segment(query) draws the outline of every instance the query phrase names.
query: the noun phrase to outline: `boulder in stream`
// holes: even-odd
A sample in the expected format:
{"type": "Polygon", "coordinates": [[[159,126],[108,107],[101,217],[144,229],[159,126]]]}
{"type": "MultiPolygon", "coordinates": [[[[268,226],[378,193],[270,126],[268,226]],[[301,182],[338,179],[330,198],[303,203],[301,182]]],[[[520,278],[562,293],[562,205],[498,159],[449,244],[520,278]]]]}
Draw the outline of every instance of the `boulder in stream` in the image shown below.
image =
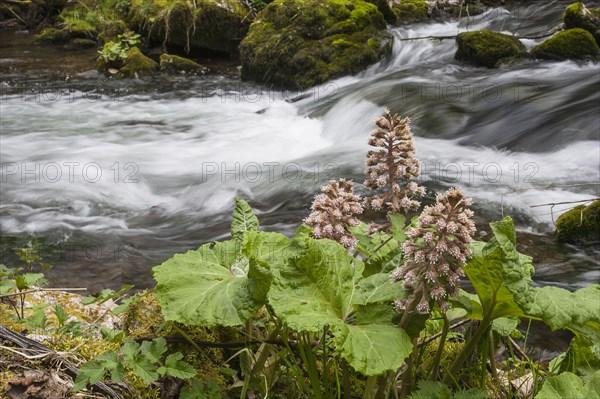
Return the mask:
{"type": "Polygon", "coordinates": [[[208,68],[201,65],[190,59],[182,57],[176,55],[166,54],[162,54],[160,57],[160,70],[169,73],[178,74],[203,75],[208,72],[208,68]]]}
{"type": "Polygon", "coordinates": [[[558,239],[563,242],[578,244],[582,244],[595,242],[596,243],[600,242],[600,200],[597,200],[588,206],[581,205],[561,215],[556,222],[556,234],[558,239]]]}
{"type": "Polygon", "coordinates": [[[137,47],[133,47],[128,51],[124,66],[119,71],[119,75],[126,78],[140,77],[146,77],[154,75],[158,69],[158,64],[153,60],[145,56],[137,47]]]}
{"type": "Polygon", "coordinates": [[[478,31],[460,33],[456,38],[458,48],[455,54],[455,59],[461,61],[477,66],[484,66],[490,68],[496,68],[500,63],[512,60],[526,55],[526,48],[518,39],[512,36],[487,30],[480,30],[478,31]]]}
{"type": "Polygon", "coordinates": [[[250,28],[249,33],[240,45],[240,51],[242,67],[241,74],[243,80],[251,80],[291,89],[304,89],[338,77],[359,72],[367,66],[381,59],[391,51],[391,36],[384,30],[386,26],[384,18],[375,5],[361,0],[275,0],[262,11],[250,28]]]}
{"type": "Polygon", "coordinates": [[[554,36],[533,48],[531,54],[540,59],[559,60],[564,60],[568,59],[575,60],[598,60],[600,57],[600,48],[593,37],[587,30],[576,28],[559,32],[554,36]]]}
{"type": "Polygon", "coordinates": [[[587,8],[581,1],[570,5],[566,9],[563,18],[565,29],[581,28],[587,31],[594,36],[596,41],[600,46],[600,9],[587,8]]]}

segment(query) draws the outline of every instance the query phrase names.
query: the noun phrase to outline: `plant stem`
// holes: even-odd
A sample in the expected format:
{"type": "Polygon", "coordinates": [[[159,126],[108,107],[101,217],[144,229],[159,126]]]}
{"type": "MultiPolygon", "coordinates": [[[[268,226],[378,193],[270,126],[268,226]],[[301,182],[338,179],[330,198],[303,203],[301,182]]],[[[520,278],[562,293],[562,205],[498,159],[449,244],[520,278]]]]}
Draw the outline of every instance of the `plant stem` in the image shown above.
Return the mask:
{"type": "Polygon", "coordinates": [[[364,387],[364,389],[362,399],[373,399],[376,391],[377,383],[377,377],[375,376],[369,376],[366,381],[364,387]]]}
{"type": "MultiPolygon", "coordinates": [[[[485,334],[492,322],[491,310],[484,318],[478,328],[454,361],[451,366],[443,381],[444,384],[449,385],[452,383],[456,384],[457,379],[454,376],[458,374],[458,372],[467,359],[475,349],[479,342],[485,334]]],[[[492,311],[495,306],[491,306],[492,311]]]]}
{"type": "Polygon", "coordinates": [[[443,326],[441,335],[439,343],[434,359],[432,370],[431,380],[436,381],[439,375],[439,368],[443,351],[450,326],[449,322],[445,313],[442,313],[443,321],[443,326]]]}
{"type": "Polygon", "coordinates": [[[377,383],[378,387],[377,391],[375,395],[375,399],[385,399],[390,373],[385,373],[377,378],[377,383]]]}
{"type": "MultiPolygon", "coordinates": [[[[407,358],[406,362],[407,368],[405,372],[402,377],[401,389],[400,398],[405,398],[408,394],[410,387],[411,383],[411,379],[413,364],[413,354],[417,344],[416,337],[413,341],[413,353],[407,358]]],[[[413,313],[421,299],[423,294],[420,292],[408,302],[406,308],[399,324],[402,329],[406,329],[412,317],[413,313]]]]}
{"type": "Polygon", "coordinates": [[[411,387],[412,383],[412,377],[414,365],[414,358],[417,348],[417,339],[416,336],[413,340],[413,351],[406,361],[407,368],[405,372],[402,377],[401,386],[400,398],[403,399],[407,397],[410,392],[411,387]]]}
{"type": "Polygon", "coordinates": [[[343,358],[341,362],[343,377],[343,395],[344,399],[351,399],[351,385],[348,367],[347,363],[343,358]]]}
{"type": "MultiPolygon", "coordinates": [[[[258,357],[256,357],[254,365],[251,370],[250,374],[250,378],[255,377],[264,370],[269,356],[272,352],[271,348],[270,348],[266,342],[259,346],[257,351],[258,357]]],[[[273,331],[268,335],[268,340],[274,340],[280,333],[281,329],[279,325],[276,325],[273,331]]],[[[269,384],[269,379],[265,372],[262,374],[265,375],[265,389],[267,392],[272,384],[269,384]]]]}
{"type": "Polygon", "coordinates": [[[494,379],[498,386],[500,386],[498,377],[497,368],[495,357],[495,353],[494,334],[492,330],[490,328],[489,335],[489,354],[491,370],[492,375],[494,379]]]}
{"type": "Polygon", "coordinates": [[[423,293],[419,293],[409,302],[408,303],[405,310],[400,322],[399,325],[402,329],[406,329],[412,317],[413,313],[421,299],[423,293]]]}

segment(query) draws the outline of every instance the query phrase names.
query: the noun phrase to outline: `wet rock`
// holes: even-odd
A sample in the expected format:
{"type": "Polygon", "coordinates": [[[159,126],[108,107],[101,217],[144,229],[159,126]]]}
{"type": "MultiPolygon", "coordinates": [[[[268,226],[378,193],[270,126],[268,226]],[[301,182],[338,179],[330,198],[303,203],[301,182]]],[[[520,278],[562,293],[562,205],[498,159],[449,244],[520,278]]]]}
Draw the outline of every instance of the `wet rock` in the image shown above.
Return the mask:
{"type": "Polygon", "coordinates": [[[509,61],[526,55],[526,48],[517,38],[505,34],[484,30],[468,32],[459,34],[456,38],[458,48],[455,57],[456,60],[463,61],[476,66],[484,66],[490,68],[496,68],[500,63],[509,61]]]}
{"type": "Polygon", "coordinates": [[[137,47],[132,47],[127,53],[127,57],[124,65],[119,71],[119,76],[127,78],[135,78],[133,77],[141,78],[154,75],[158,69],[158,65],[155,61],[144,55],[142,53],[137,47]]]}
{"type": "Polygon", "coordinates": [[[407,24],[421,22],[425,21],[429,19],[429,6],[427,2],[423,0],[401,0],[400,2],[392,6],[395,13],[397,17],[397,24],[407,24]]]}
{"type": "Polygon", "coordinates": [[[252,25],[248,35],[240,45],[242,79],[267,83],[286,88],[299,89],[310,87],[341,76],[356,73],[385,56],[391,51],[391,37],[383,30],[386,26],[383,16],[373,4],[360,0],[276,0],[267,6],[252,25]]]}
{"type": "Polygon", "coordinates": [[[600,200],[596,200],[589,206],[580,205],[569,211],[561,215],[556,222],[556,234],[559,241],[576,244],[595,243],[600,243],[600,200]]]}
{"type": "Polygon", "coordinates": [[[581,2],[570,4],[566,9],[563,18],[565,29],[581,28],[587,31],[594,36],[596,41],[600,46],[600,9],[589,9],[581,2]]]}
{"type": "Polygon", "coordinates": [[[364,0],[375,5],[382,14],[387,22],[391,23],[395,23],[397,20],[397,16],[396,12],[392,9],[392,3],[387,0],[364,0]]]}
{"type": "Polygon", "coordinates": [[[551,38],[536,46],[532,50],[532,55],[540,59],[559,60],[564,60],[568,59],[575,60],[597,60],[600,56],[600,48],[591,34],[585,30],[576,28],[560,32],[551,38]]]}
{"type": "Polygon", "coordinates": [[[237,54],[240,42],[247,33],[251,20],[248,8],[243,1],[233,0],[204,0],[196,2],[166,2],[162,0],[131,0],[130,12],[126,18],[126,22],[137,31],[148,33],[153,40],[162,42],[168,46],[175,46],[189,50],[195,48],[212,50],[232,54],[237,54]]]}
{"type": "Polygon", "coordinates": [[[95,48],[97,45],[96,41],[91,39],[77,38],[75,39],[74,39],[64,47],[68,48],[66,49],[75,50],[79,50],[84,49],[95,48]]]}
{"type": "Polygon", "coordinates": [[[70,33],[61,29],[51,28],[45,28],[42,32],[35,36],[34,39],[35,42],[41,44],[52,44],[67,43],[71,38],[70,33]]]}
{"type": "Polygon", "coordinates": [[[192,60],[182,57],[174,55],[166,54],[162,54],[160,57],[160,69],[165,72],[175,74],[180,74],[203,75],[208,73],[208,68],[201,65],[192,60]]]}

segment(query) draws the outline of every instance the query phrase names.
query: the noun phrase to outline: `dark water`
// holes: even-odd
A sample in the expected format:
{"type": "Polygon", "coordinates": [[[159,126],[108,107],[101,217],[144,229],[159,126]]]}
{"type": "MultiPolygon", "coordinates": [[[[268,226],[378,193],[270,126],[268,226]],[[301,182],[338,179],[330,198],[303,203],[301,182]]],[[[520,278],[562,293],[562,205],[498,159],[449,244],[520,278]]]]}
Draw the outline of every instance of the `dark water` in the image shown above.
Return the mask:
{"type": "MultiPolygon", "coordinates": [[[[521,251],[535,257],[537,284],[555,284],[572,290],[600,281],[599,247],[577,248],[557,243],[552,236],[554,218],[577,204],[531,207],[555,202],[580,201],[600,197],[600,67],[596,64],[528,61],[496,70],[473,68],[454,62],[455,41],[396,41],[392,57],[357,76],[343,78],[302,93],[278,92],[223,76],[158,78],[149,80],[116,81],[98,76],[93,70],[95,52],[66,52],[60,48],[34,46],[31,35],[0,32],[0,112],[0,161],[2,165],[0,200],[0,249],[3,263],[14,264],[13,248],[35,240],[42,242],[42,255],[56,267],[48,273],[52,286],[117,287],[127,282],[143,288],[153,285],[150,269],[176,253],[228,235],[233,196],[246,197],[257,210],[264,229],[291,233],[299,225],[320,185],[332,178],[347,176],[361,183],[367,136],[374,118],[386,107],[412,118],[418,156],[423,162],[423,183],[433,197],[433,192],[460,185],[473,198],[481,231],[478,238],[487,238],[486,223],[511,214],[519,226],[521,251]],[[304,93],[300,101],[288,101],[304,93]]],[[[534,36],[558,24],[566,3],[536,4],[524,8],[498,9],[476,19],[392,30],[396,38],[454,34],[459,31],[487,28],[534,36]]],[[[523,40],[528,47],[541,40],[523,40]]]]}

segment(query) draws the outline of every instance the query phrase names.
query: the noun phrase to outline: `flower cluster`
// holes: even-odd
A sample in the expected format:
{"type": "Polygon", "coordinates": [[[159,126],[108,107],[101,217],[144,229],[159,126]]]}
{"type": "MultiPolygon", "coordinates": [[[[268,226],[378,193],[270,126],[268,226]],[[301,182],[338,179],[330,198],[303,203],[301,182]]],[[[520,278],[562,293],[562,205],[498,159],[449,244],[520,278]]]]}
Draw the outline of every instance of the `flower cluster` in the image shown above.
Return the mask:
{"type": "Polygon", "coordinates": [[[369,146],[378,147],[378,151],[370,150],[367,155],[367,166],[366,173],[368,177],[363,184],[369,188],[380,192],[364,199],[365,206],[376,210],[385,209],[390,213],[404,213],[411,210],[417,210],[421,204],[412,197],[424,195],[424,189],[411,180],[420,176],[420,163],[415,157],[415,150],[412,134],[409,127],[410,121],[409,117],[401,118],[397,114],[391,115],[390,110],[386,109],[384,115],[378,118],[375,122],[378,127],[370,133],[369,146]]]}
{"type": "Polygon", "coordinates": [[[419,218],[418,226],[408,233],[409,239],[404,243],[405,263],[393,272],[392,281],[401,281],[410,293],[408,297],[396,301],[396,310],[406,309],[411,301],[417,301],[416,310],[425,313],[430,311],[430,303],[435,300],[443,311],[450,306],[446,299],[457,294],[459,280],[464,274],[462,267],[471,254],[469,246],[476,229],[472,220],[473,212],[466,208],[472,204],[471,200],[465,197],[461,190],[452,188],[445,193],[437,195],[435,205],[425,207],[419,218]]]}
{"type": "Polygon", "coordinates": [[[354,215],[362,213],[363,209],[360,201],[360,197],[353,193],[353,182],[340,179],[338,181],[332,180],[329,184],[322,187],[320,194],[316,195],[311,207],[312,213],[303,221],[309,226],[314,227],[313,236],[316,238],[329,238],[341,243],[344,247],[349,248],[355,244],[356,240],[354,236],[348,231],[348,226],[357,226],[360,222],[354,215]]]}

